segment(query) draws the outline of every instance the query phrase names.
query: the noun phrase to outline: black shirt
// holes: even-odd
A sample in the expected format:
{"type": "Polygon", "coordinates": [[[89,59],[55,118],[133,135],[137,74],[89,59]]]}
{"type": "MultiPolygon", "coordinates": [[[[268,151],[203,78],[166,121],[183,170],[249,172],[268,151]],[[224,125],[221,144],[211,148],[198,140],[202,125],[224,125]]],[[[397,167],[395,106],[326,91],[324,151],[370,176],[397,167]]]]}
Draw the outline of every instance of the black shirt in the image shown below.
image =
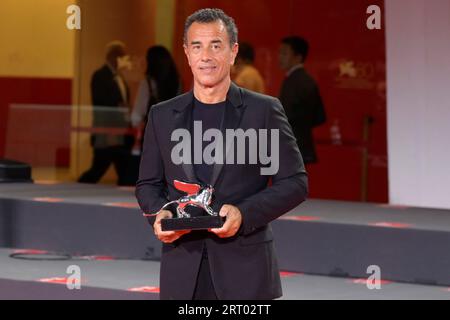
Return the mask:
{"type": "MultiPolygon", "coordinates": [[[[194,98],[194,101],[192,113],[192,130],[191,135],[194,140],[194,121],[201,121],[202,129],[202,138],[205,131],[209,129],[220,129],[226,106],[226,101],[212,104],[205,104],[194,98]]],[[[200,156],[202,162],[196,164],[193,157],[193,163],[194,171],[199,182],[205,184],[210,184],[211,182],[212,175],[214,164],[205,164],[203,157],[203,149],[213,141],[202,141],[202,153],[200,156]]],[[[193,216],[198,216],[206,214],[203,210],[204,209],[189,207],[185,209],[193,216]]],[[[207,259],[207,252],[205,244],[204,244],[202,253],[203,259],[207,259]]],[[[191,145],[194,156],[194,141],[192,141],[191,145]]],[[[207,231],[199,231],[202,232],[207,233],[207,231]]]]}
{"type": "MultiPolygon", "coordinates": [[[[223,118],[226,105],[226,101],[218,103],[210,104],[206,104],[201,102],[194,98],[193,115],[193,126],[195,121],[201,121],[202,127],[202,138],[205,131],[209,129],[220,129],[221,123],[223,118]]],[[[198,180],[204,184],[210,184],[213,170],[214,164],[205,164],[203,157],[203,151],[206,146],[212,143],[212,141],[202,141],[202,155],[196,155],[201,157],[201,163],[196,164],[194,160],[193,162],[194,170],[198,180]]],[[[194,151],[194,143],[191,143],[192,147],[193,153],[194,151]]],[[[193,161],[194,159],[194,153],[193,154],[193,161]]],[[[193,139],[195,137],[192,135],[193,139]]]]}

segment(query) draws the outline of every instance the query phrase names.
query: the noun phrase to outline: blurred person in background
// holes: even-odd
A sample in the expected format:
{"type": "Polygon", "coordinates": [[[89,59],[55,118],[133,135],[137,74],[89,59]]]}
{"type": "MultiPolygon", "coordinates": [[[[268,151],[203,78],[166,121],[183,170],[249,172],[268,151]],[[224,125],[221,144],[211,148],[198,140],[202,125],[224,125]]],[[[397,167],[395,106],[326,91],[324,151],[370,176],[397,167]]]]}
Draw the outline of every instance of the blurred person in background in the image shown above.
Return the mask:
{"type": "MultiPolygon", "coordinates": [[[[98,129],[107,130],[110,128],[121,128],[126,129],[129,125],[129,116],[128,112],[129,100],[129,89],[119,70],[124,63],[127,57],[127,53],[125,44],[119,41],[112,41],[106,47],[106,59],[105,63],[102,67],[95,71],[91,79],[91,94],[93,109],[93,127],[98,129]]],[[[106,172],[111,164],[114,164],[115,169],[118,176],[118,185],[127,185],[126,170],[132,144],[130,137],[123,134],[107,133],[95,133],[91,135],[91,144],[93,148],[93,157],[91,167],[80,176],[77,182],[84,183],[97,183],[106,172]]]]}
{"type": "Polygon", "coordinates": [[[254,50],[250,44],[244,42],[239,44],[239,52],[238,52],[233,70],[233,80],[237,85],[246,89],[261,93],[265,93],[265,84],[263,79],[259,71],[253,65],[255,57],[254,50]]]}
{"type": "Polygon", "coordinates": [[[323,104],[316,81],[312,78],[304,68],[304,64],[308,55],[309,45],[305,39],[297,36],[293,36],[282,39],[279,54],[280,68],[286,72],[286,76],[282,84],[281,90],[279,98],[284,107],[289,121],[291,125],[305,164],[317,162],[317,156],[314,143],[313,134],[313,128],[326,122],[326,116],[323,104]]]}
{"type": "Polygon", "coordinates": [[[164,46],[153,46],[148,49],[146,57],[147,67],[145,74],[145,78],[140,82],[137,95],[131,116],[131,120],[133,127],[137,127],[141,125],[145,125],[148,113],[151,106],[160,102],[171,99],[181,93],[181,83],[176,65],[169,51],[164,46]]]}
{"type": "Polygon", "coordinates": [[[131,124],[134,129],[135,141],[131,153],[132,153],[128,167],[128,174],[134,186],[138,178],[140,157],[143,148],[142,141],[145,134],[145,129],[150,108],[157,103],[168,100],[180,94],[182,90],[181,82],[176,65],[169,51],[164,46],[152,46],[147,50],[146,57],[146,62],[147,66],[145,76],[140,82],[136,98],[131,115],[131,124]]]}

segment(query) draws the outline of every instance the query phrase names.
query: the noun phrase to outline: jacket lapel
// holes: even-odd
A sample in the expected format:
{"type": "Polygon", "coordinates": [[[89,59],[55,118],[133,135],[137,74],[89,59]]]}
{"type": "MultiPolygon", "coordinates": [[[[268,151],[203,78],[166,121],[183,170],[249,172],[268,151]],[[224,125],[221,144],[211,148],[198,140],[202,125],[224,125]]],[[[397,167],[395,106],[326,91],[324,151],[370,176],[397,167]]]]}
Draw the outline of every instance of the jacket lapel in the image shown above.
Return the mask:
{"type": "Polygon", "coordinates": [[[211,185],[214,187],[218,179],[222,170],[227,157],[227,155],[230,151],[231,146],[231,142],[226,140],[226,129],[235,129],[239,126],[245,107],[243,104],[240,89],[232,82],[227,95],[227,100],[225,112],[224,116],[221,123],[221,128],[222,136],[224,140],[224,154],[225,156],[222,164],[218,163],[214,164],[213,171],[211,179],[211,185]]]}
{"type": "MultiPolygon", "coordinates": [[[[174,130],[180,128],[186,129],[190,132],[192,132],[192,114],[193,96],[193,92],[191,91],[186,93],[184,98],[179,100],[179,103],[175,106],[173,110],[174,122],[174,130]]],[[[182,163],[181,165],[187,179],[188,180],[184,182],[188,182],[192,183],[197,181],[192,163],[193,155],[191,155],[191,159],[190,163],[182,163]]]]}

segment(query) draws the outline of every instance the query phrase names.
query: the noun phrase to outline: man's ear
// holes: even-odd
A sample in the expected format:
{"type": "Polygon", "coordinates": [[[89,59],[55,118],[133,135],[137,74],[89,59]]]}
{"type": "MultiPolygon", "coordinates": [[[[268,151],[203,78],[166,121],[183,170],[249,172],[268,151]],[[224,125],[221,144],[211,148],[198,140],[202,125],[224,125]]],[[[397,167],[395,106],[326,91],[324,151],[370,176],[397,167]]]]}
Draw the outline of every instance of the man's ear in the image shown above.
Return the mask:
{"type": "Polygon", "coordinates": [[[239,49],[239,47],[238,43],[234,43],[231,49],[232,51],[232,58],[230,62],[231,65],[234,65],[235,63],[236,57],[238,53],[239,49]]]}
{"type": "Polygon", "coordinates": [[[189,57],[187,45],[185,43],[183,46],[184,52],[186,56],[189,66],[191,66],[189,57]]]}

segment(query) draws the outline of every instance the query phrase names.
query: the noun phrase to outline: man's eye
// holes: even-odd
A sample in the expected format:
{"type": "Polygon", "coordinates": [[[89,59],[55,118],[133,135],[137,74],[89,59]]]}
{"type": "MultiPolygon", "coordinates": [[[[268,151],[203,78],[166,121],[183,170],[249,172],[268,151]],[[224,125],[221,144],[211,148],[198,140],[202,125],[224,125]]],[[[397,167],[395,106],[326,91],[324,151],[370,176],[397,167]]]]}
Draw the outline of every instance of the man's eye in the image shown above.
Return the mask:
{"type": "Polygon", "coordinates": [[[220,49],[220,45],[213,45],[213,48],[216,49],[220,49]]]}

